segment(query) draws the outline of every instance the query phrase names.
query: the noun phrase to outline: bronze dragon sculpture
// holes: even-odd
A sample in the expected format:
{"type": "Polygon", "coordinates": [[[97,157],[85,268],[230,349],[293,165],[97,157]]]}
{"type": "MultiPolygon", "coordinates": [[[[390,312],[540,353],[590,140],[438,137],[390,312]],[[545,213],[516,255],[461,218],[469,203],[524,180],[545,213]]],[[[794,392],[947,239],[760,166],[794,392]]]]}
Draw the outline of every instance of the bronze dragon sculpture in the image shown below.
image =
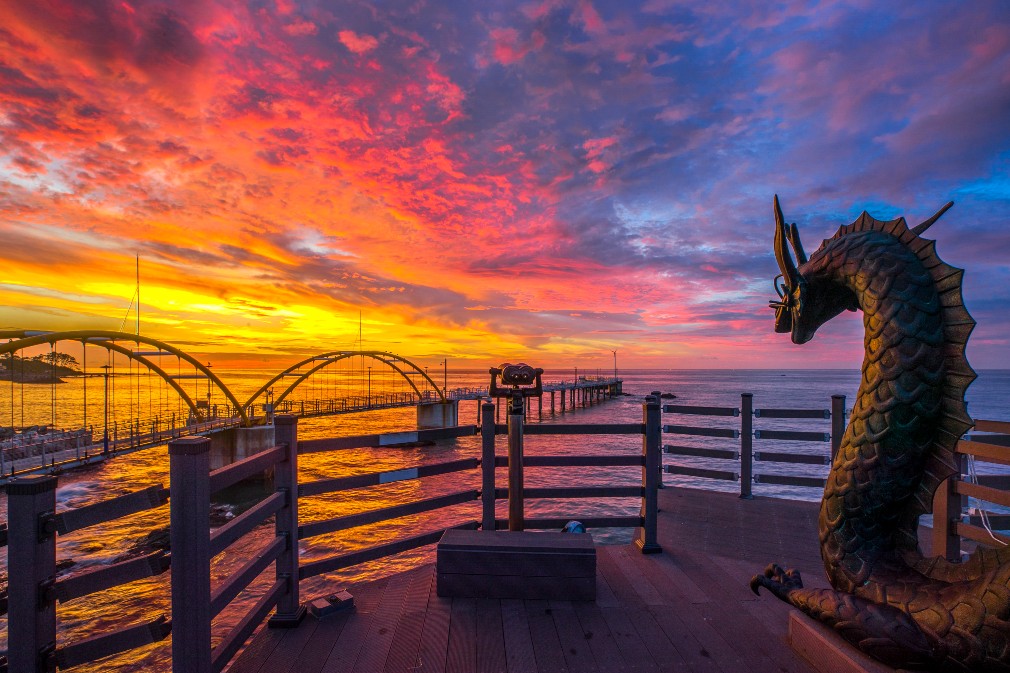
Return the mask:
{"type": "Polygon", "coordinates": [[[957,471],[954,450],[959,437],[973,425],[964,400],[965,391],[976,375],[965,358],[965,346],[975,323],[963,305],[961,286],[963,272],[938,259],[934,242],[919,236],[953,204],[949,203],[928,221],[910,229],[903,218],[880,222],[864,212],[853,224],[842,227],[807,259],[795,224],[786,226],[777,197],[774,202],[776,225],[774,246],[782,280],[775,283],[781,301],[775,301],[775,332],[789,332],[796,345],[810,341],[818,327],[846,310],[863,310],[865,356],[857,400],[825,486],[819,517],[821,555],[832,590],[804,589],[799,573],[773,564],[750,581],[755,594],[761,587],[839,632],[846,640],[882,662],[904,669],[972,673],[1010,672],[1010,549],[979,549],[963,564],[923,556],[918,546],[918,516],[930,512],[933,495],[942,481],[957,471]]]}

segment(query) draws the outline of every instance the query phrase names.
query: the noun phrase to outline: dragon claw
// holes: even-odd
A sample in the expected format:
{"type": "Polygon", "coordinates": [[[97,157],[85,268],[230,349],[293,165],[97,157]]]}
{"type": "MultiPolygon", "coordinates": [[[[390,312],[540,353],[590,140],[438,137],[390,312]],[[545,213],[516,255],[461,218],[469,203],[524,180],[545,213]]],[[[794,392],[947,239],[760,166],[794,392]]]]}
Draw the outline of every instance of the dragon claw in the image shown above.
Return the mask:
{"type": "Polygon", "coordinates": [[[760,587],[764,587],[781,599],[786,600],[789,592],[803,587],[802,580],[799,572],[795,570],[785,570],[776,564],[769,564],[762,574],[753,576],[749,583],[751,590],[758,596],[760,587]]]}

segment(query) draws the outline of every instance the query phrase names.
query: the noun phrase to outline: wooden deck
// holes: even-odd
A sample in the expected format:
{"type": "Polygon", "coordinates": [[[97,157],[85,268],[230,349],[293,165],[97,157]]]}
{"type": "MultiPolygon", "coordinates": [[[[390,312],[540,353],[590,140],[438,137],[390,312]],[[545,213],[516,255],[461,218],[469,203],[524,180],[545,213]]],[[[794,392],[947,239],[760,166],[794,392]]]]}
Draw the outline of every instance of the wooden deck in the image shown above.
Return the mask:
{"type": "Polygon", "coordinates": [[[632,546],[598,546],[597,598],[596,603],[532,600],[449,599],[436,597],[432,564],[350,589],[355,598],[355,609],[320,622],[309,615],[297,630],[262,630],[228,670],[232,673],[409,672],[437,673],[511,672],[662,671],[726,673],[810,673],[811,667],[793,653],[786,641],[788,607],[765,592],[759,599],[748,589],[748,579],[771,562],[802,570],[806,586],[826,586],[817,545],[815,504],[763,498],[745,501],[733,495],[668,487],[660,492],[659,539],[664,553],[644,557],[632,546]]]}

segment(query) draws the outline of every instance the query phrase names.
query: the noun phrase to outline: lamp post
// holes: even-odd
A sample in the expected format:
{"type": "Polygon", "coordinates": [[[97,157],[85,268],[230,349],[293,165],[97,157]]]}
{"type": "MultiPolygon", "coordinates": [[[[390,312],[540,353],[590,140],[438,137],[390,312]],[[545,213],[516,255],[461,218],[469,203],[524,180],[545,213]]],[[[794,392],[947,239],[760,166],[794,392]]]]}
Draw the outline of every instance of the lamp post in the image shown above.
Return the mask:
{"type": "Polygon", "coordinates": [[[441,363],[444,367],[443,386],[443,395],[447,394],[447,358],[441,363]]]}
{"type": "Polygon", "coordinates": [[[210,410],[211,408],[211,387],[212,383],[209,370],[212,366],[209,361],[206,365],[208,371],[207,402],[207,407],[206,414],[207,418],[204,420],[209,420],[211,416],[210,410]]]}
{"type": "Polygon", "coordinates": [[[617,360],[617,350],[613,350],[612,353],[613,353],[614,363],[614,377],[615,381],[616,381],[618,377],[617,360]]]}
{"type": "Polygon", "coordinates": [[[371,373],[372,367],[368,365],[368,397],[367,406],[371,407],[371,395],[370,391],[371,387],[371,373]]]}
{"type": "Polygon", "coordinates": [[[428,381],[428,371],[429,367],[425,365],[424,371],[425,369],[425,392],[427,395],[428,387],[427,389],[428,381]]]}
{"type": "Polygon", "coordinates": [[[103,374],[104,380],[104,420],[103,443],[103,455],[107,455],[109,451],[108,415],[108,398],[109,372],[111,365],[105,364],[100,367],[104,370],[103,374]]]}

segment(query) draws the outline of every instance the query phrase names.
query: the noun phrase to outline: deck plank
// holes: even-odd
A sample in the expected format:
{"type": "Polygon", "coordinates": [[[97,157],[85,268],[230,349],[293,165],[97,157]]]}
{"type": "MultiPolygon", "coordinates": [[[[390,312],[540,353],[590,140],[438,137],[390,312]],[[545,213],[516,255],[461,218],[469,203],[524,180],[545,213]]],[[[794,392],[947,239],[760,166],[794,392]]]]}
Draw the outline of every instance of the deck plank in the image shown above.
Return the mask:
{"type": "Polygon", "coordinates": [[[501,599],[501,606],[504,646],[506,655],[507,669],[509,673],[536,673],[537,667],[529,622],[523,600],[517,599],[501,599]]]}
{"type": "Polygon", "coordinates": [[[472,673],[476,665],[476,599],[468,598],[453,598],[452,602],[448,641],[448,648],[446,660],[446,673],[472,673]]]}
{"type": "Polygon", "coordinates": [[[598,604],[579,602],[574,608],[584,634],[600,671],[614,671],[623,670],[625,663],[624,658],[598,604]]]}
{"type": "Polygon", "coordinates": [[[602,613],[629,669],[636,671],[659,671],[660,667],[653,659],[644,642],[632,623],[631,615],[638,615],[641,609],[629,610],[622,608],[603,608],[602,613]]]}
{"type": "Polygon", "coordinates": [[[425,619],[433,575],[429,567],[425,566],[410,573],[410,583],[404,597],[400,613],[396,621],[391,644],[383,668],[386,673],[401,673],[416,669],[419,665],[419,653],[421,633],[425,619]]]}
{"type": "Polygon", "coordinates": [[[420,670],[425,672],[444,673],[445,669],[448,644],[452,599],[439,597],[436,593],[436,580],[433,566],[431,566],[432,578],[429,588],[429,596],[425,620],[422,630],[419,652],[420,670]]]}
{"type": "Polygon", "coordinates": [[[254,636],[229,669],[229,673],[259,673],[265,658],[269,657],[280,641],[283,634],[274,629],[269,629],[264,625],[254,636]]]}
{"type": "Polygon", "coordinates": [[[369,583],[356,589],[353,593],[355,604],[354,610],[349,616],[336,641],[332,645],[330,654],[321,669],[322,673],[343,673],[351,669],[361,649],[372,622],[372,618],[383,598],[390,579],[386,578],[384,582],[369,583]]]}
{"type": "Polygon", "coordinates": [[[569,670],[566,665],[552,615],[547,600],[525,600],[524,603],[532,641],[537,670],[545,673],[569,670]]]}
{"type": "Polygon", "coordinates": [[[598,666],[590,645],[576,613],[573,601],[557,601],[551,600],[549,606],[559,641],[568,671],[597,671],[602,670],[598,666]]]}
{"type": "Polygon", "coordinates": [[[341,614],[331,616],[319,621],[312,617],[306,617],[306,620],[317,621],[312,638],[306,645],[295,659],[291,668],[292,673],[319,673],[325,664],[339,638],[341,632],[352,614],[348,611],[341,614]]]}
{"type": "Polygon", "coordinates": [[[318,624],[318,620],[311,619],[303,628],[283,629],[281,638],[271,654],[263,662],[262,671],[274,673],[290,673],[293,669],[293,663],[311,639],[318,624]]]}
{"type": "Polygon", "coordinates": [[[507,667],[501,602],[497,599],[477,599],[476,604],[476,673],[506,673],[507,667]]]}

